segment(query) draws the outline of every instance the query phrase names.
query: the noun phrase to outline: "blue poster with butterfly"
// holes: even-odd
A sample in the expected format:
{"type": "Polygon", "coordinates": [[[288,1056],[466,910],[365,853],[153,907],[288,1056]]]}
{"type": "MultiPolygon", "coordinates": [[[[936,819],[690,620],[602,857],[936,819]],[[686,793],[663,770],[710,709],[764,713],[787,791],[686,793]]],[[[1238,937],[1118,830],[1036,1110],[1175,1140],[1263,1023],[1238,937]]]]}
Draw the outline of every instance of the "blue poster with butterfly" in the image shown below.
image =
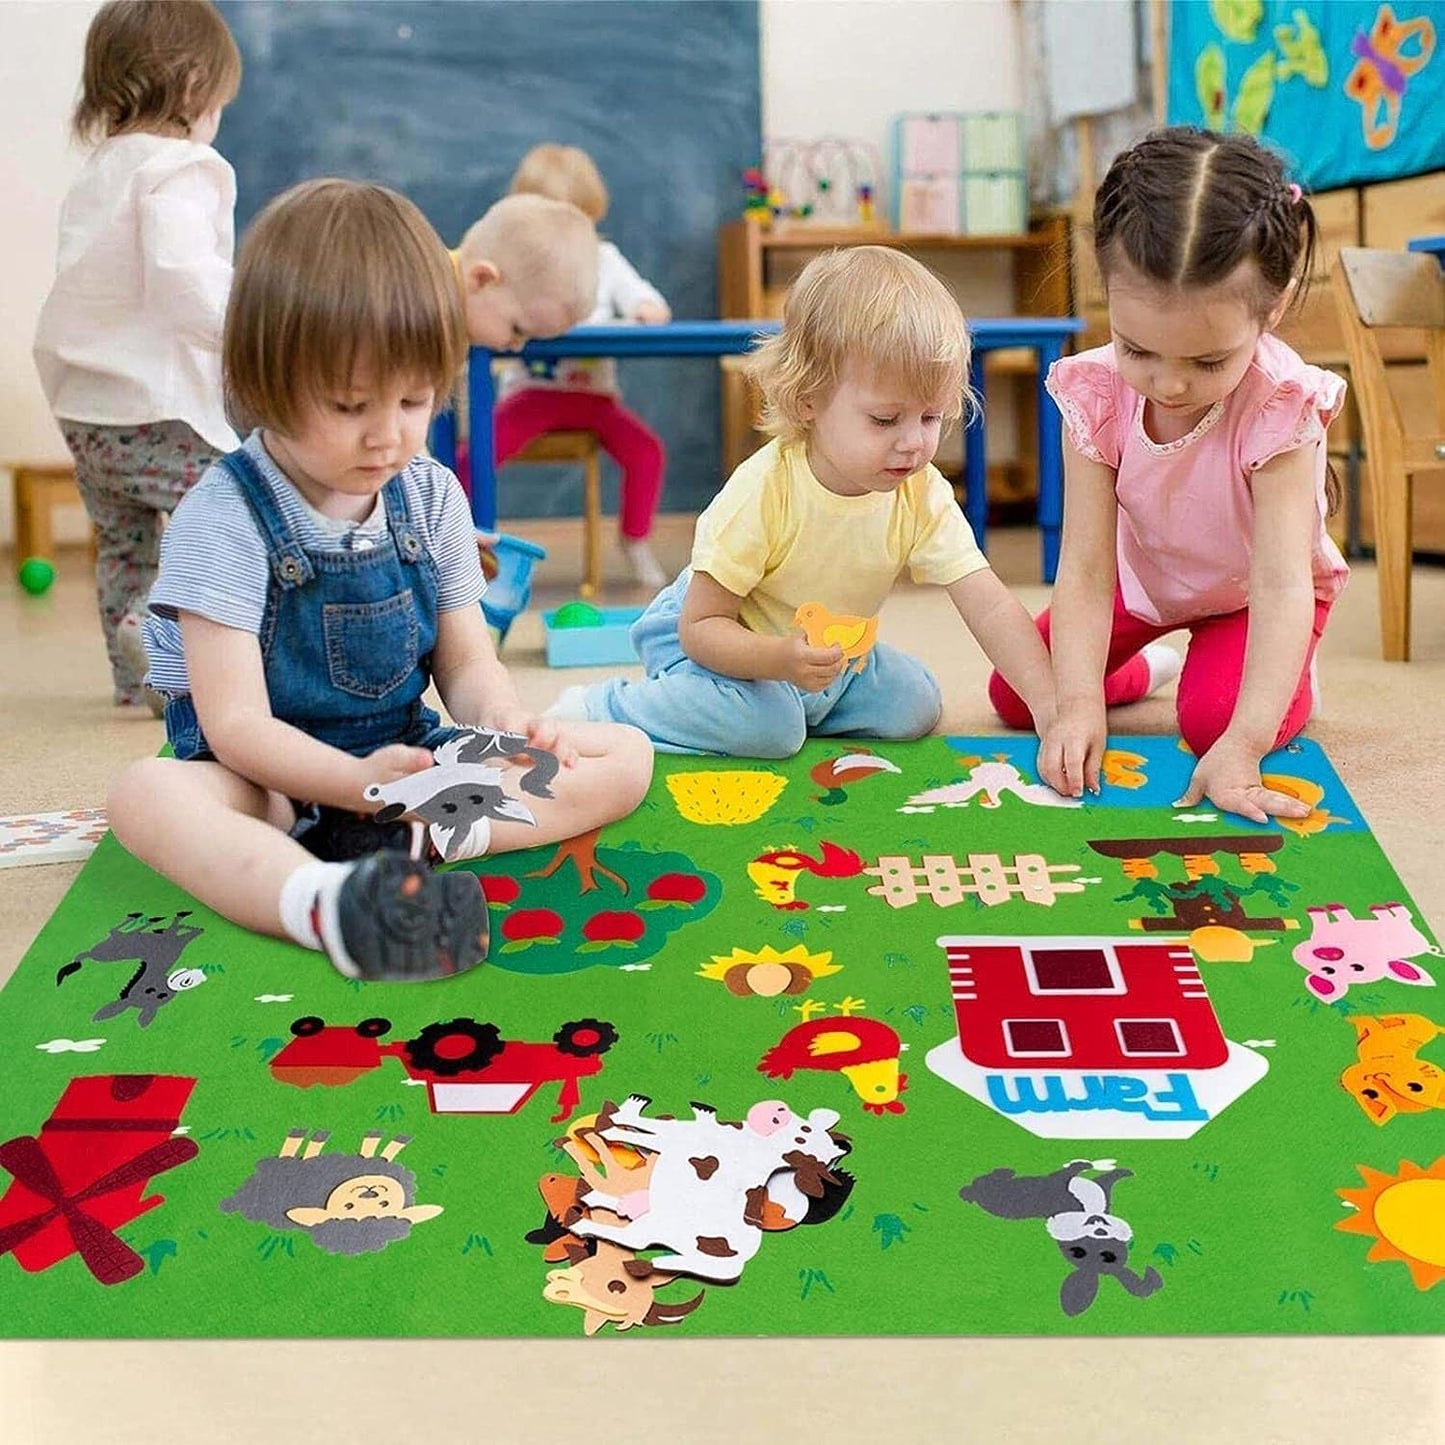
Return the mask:
{"type": "Polygon", "coordinates": [[[1445,33],[1445,0],[1399,0],[1393,5],[1371,0],[1187,0],[1170,6],[1169,120],[1224,131],[1247,131],[1269,141],[1291,158],[1296,178],[1313,191],[1399,178],[1445,167],[1445,54],[1436,54],[1445,33]]]}

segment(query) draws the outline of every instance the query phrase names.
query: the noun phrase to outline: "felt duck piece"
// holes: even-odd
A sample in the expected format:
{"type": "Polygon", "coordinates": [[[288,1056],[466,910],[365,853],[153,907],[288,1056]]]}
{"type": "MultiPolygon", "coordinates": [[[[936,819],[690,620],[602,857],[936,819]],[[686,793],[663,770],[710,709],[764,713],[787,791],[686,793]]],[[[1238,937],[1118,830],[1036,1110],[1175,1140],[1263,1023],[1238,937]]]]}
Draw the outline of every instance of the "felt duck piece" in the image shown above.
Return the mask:
{"type": "Polygon", "coordinates": [[[852,661],[854,673],[862,673],[868,656],[877,641],[878,617],[866,618],[833,612],[823,603],[811,602],[800,605],[794,616],[794,624],[802,628],[809,645],[821,648],[837,645],[841,646],[844,663],[852,661]]]}

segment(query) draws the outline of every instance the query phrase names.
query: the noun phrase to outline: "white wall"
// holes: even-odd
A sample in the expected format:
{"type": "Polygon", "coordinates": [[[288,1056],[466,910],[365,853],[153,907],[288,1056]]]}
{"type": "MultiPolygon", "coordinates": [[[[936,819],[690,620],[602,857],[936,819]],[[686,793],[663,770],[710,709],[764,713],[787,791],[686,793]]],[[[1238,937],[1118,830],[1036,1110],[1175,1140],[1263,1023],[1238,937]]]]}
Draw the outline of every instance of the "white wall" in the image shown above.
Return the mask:
{"type": "Polygon", "coordinates": [[[903,111],[1020,109],[1022,76],[1016,8],[1011,0],[761,0],[763,135],[805,138],[838,135],[871,140],[886,157],[889,118],[903,111]]]}
{"type": "MultiPolygon", "coordinates": [[[[1020,106],[1021,69],[1013,0],[761,0],[763,133],[805,138],[836,134],[869,138],[886,154],[888,118],[902,110],[1006,109],[1020,106]]],[[[35,321],[53,273],[56,224],[61,201],[82,160],[68,139],[67,127],[78,81],[84,35],[98,0],[0,0],[0,136],[0,190],[7,218],[0,242],[0,461],[65,459],[64,445],[45,404],[29,356],[35,321]]],[[[959,287],[965,307],[982,315],[1008,310],[1007,266],[974,273],[959,287]]],[[[58,541],[78,541],[86,536],[83,512],[56,515],[58,541]]],[[[9,488],[0,489],[0,543],[13,537],[9,488]]]]}
{"type": "MultiPolygon", "coordinates": [[[[891,117],[906,111],[1021,110],[1023,77],[1020,21],[1015,0],[761,0],[762,125],[764,137],[804,140],[835,136],[871,141],[888,166],[891,117]]],[[[1012,258],[998,252],[935,252],[925,259],[953,289],[966,315],[997,316],[1013,312],[1012,258]]],[[[989,391],[988,432],[990,458],[1000,461],[1017,455],[1016,412],[1010,389],[996,385],[989,391]]],[[[962,454],[957,432],[945,440],[940,460],[954,461],[962,454]]],[[[882,178],[886,206],[891,178],[882,178]]]]}
{"type": "MultiPolygon", "coordinates": [[[[0,465],[13,460],[66,460],[66,448],[48,410],[29,355],[36,319],[54,272],[57,219],[61,201],[83,159],[83,152],[69,143],[69,117],[77,92],[84,37],[98,0],[13,0],[0,4],[0,134],[7,138],[0,150],[0,196],[4,197],[5,224],[0,235],[0,321],[0,465]]],[[[58,541],[78,541],[88,535],[83,511],[77,507],[56,515],[58,541]]],[[[0,543],[13,538],[12,499],[8,483],[0,493],[0,543]]]]}

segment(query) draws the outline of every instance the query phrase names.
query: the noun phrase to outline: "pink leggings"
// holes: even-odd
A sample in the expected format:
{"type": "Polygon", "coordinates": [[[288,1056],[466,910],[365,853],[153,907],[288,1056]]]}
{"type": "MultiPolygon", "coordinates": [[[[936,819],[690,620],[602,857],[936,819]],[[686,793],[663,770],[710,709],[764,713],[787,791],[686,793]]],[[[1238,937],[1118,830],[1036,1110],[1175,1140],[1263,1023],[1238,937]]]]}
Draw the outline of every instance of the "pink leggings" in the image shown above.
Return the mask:
{"type": "Polygon", "coordinates": [[[639,418],[609,393],[529,387],[510,394],[495,409],[495,458],[498,468],[538,437],[552,432],[573,430],[592,433],[622,470],[620,493],[620,531],[628,539],[644,539],[650,534],[662,489],[665,455],[663,443],[639,418]]]}
{"type": "MultiPolygon", "coordinates": [[[[1131,703],[1147,696],[1149,669],[1139,649],[1183,625],[1191,635],[1177,692],[1177,716],[1181,734],[1196,756],[1202,756],[1225,730],[1234,714],[1244,667],[1248,622],[1247,610],[1206,617],[1190,623],[1158,625],[1136,617],[1125,609],[1121,594],[1116,590],[1111,636],[1105,669],[1104,696],[1108,708],[1131,703]]],[[[1312,634],[1299,681],[1273,745],[1279,748],[1300,732],[1309,719],[1312,707],[1310,665],[1329,616],[1331,603],[1317,598],[1312,634]]],[[[989,680],[989,698],[1000,717],[1010,727],[1029,730],[1033,725],[1029,711],[1017,693],[995,671],[989,680]]],[[[1036,621],[1046,646],[1050,645],[1051,613],[1046,609],[1036,621]]]]}

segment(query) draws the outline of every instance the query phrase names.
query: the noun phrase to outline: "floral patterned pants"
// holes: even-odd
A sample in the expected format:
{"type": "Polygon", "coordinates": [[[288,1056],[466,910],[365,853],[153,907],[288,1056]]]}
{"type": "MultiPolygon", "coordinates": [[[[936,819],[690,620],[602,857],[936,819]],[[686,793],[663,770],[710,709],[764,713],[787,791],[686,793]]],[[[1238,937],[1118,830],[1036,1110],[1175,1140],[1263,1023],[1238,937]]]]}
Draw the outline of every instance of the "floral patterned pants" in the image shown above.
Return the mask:
{"type": "Polygon", "coordinates": [[[170,421],[124,426],[111,426],[62,420],[60,426],[75,463],[78,488],[97,533],[96,585],[98,606],[113,678],[116,703],[133,704],[143,701],[143,673],[133,648],[128,652],[118,644],[118,630],[127,613],[141,614],[158,569],[159,539],[164,520],[219,454],[185,422],[170,421]]]}

